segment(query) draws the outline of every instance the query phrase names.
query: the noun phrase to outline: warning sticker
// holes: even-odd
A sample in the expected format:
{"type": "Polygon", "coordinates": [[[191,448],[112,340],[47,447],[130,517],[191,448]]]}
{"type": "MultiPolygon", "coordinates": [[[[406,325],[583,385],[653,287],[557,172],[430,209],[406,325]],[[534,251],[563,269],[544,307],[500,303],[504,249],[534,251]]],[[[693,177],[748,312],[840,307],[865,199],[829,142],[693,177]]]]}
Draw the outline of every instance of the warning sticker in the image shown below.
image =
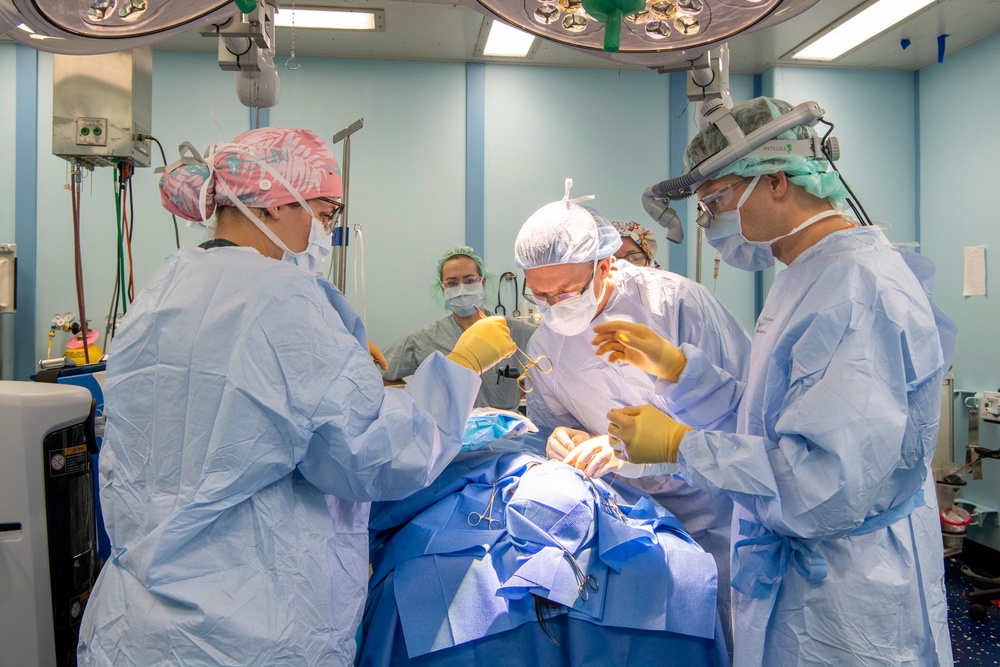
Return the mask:
{"type": "Polygon", "coordinates": [[[89,456],[86,445],[79,445],[59,450],[55,450],[51,451],[49,457],[50,473],[50,477],[79,473],[87,470],[89,465],[89,456]]]}

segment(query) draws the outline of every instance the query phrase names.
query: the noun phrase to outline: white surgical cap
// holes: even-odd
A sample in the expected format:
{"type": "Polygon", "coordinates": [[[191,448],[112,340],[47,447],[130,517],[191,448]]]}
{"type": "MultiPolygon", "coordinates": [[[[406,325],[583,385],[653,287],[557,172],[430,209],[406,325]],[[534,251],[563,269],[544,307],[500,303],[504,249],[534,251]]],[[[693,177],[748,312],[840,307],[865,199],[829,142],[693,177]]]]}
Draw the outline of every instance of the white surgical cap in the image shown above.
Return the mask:
{"type": "Polygon", "coordinates": [[[530,269],[552,265],[592,262],[612,256],[621,245],[621,237],[610,221],[597,210],[568,199],[568,189],[566,198],[543,206],[531,215],[521,228],[515,242],[515,262],[519,269],[530,269]]]}

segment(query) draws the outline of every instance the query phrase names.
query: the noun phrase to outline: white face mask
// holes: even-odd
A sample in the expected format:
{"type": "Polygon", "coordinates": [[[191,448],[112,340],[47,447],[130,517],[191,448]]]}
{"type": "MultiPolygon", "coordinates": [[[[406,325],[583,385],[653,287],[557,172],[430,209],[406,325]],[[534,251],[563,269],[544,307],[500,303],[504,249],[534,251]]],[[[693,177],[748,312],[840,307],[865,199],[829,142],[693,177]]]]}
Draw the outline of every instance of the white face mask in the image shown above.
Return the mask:
{"type": "MultiPolygon", "coordinates": [[[[538,303],[538,307],[543,319],[543,323],[558,334],[565,336],[575,336],[585,331],[596,315],[598,306],[604,295],[605,283],[601,279],[601,294],[595,298],[593,284],[589,284],[581,295],[568,298],[551,307],[543,300],[538,303]]],[[[595,258],[593,280],[598,280],[597,266],[599,261],[595,258]]]]}
{"type": "Polygon", "coordinates": [[[445,301],[446,308],[461,317],[469,317],[485,305],[485,297],[484,286],[480,281],[469,285],[461,284],[455,287],[444,289],[445,301]]]}
{"type": "Polygon", "coordinates": [[[740,209],[756,186],[761,177],[755,176],[739,200],[735,210],[723,212],[715,216],[710,227],[705,230],[705,236],[710,246],[719,251],[724,261],[735,268],[750,271],[761,271],[774,265],[772,244],[795,234],[809,226],[825,218],[840,215],[840,211],[832,209],[811,217],[787,233],[767,241],[749,241],[743,233],[740,209]]]}
{"type": "Polygon", "coordinates": [[[313,273],[317,272],[324,259],[332,253],[332,234],[326,233],[323,222],[313,216],[311,223],[311,228],[307,248],[301,252],[295,253],[285,247],[282,260],[293,264],[313,273]]]}

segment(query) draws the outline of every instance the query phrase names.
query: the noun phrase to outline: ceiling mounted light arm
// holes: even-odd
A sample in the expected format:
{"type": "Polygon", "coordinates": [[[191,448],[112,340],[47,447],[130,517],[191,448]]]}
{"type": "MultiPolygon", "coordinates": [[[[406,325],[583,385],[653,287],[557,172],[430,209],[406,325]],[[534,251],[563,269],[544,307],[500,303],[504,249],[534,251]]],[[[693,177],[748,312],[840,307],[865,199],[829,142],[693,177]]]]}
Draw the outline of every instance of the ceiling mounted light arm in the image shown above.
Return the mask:
{"type": "Polygon", "coordinates": [[[224,23],[207,27],[199,32],[204,36],[219,37],[218,60],[221,69],[236,72],[237,93],[241,103],[250,108],[268,108],[276,105],[280,94],[280,79],[273,61],[275,47],[274,18],[275,8],[267,3],[249,0],[254,6],[250,13],[237,13],[224,23]]]}

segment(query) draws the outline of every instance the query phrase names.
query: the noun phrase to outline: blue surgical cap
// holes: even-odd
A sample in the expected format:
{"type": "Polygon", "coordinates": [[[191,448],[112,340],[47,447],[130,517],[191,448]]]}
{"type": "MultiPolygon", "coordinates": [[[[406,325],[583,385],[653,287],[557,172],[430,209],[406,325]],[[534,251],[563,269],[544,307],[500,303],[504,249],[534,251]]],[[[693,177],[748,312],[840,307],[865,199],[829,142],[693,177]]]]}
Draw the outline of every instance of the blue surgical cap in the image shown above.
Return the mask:
{"type": "MultiPolygon", "coordinates": [[[[848,193],[837,173],[830,168],[829,162],[825,159],[791,155],[751,155],[735,162],[712,175],[712,180],[731,174],[748,178],[761,175],[784,172],[790,181],[802,187],[811,194],[834,203],[846,204],[848,193]]],[[[733,107],[731,113],[738,126],[747,135],[779,117],[792,111],[792,105],[780,99],[764,97],[759,97],[733,107]]],[[[685,166],[690,169],[728,146],[728,141],[715,125],[709,125],[698,133],[686,148],[684,156],[685,166]]],[[[816,137],[816,131],[812,127],[801,125],[778,135],[774,139],[791,141],[816,137]]]]}
{"type": "Polygon", "coordinates": [[[571,202],[564,199],[544,206],[531,215],[521,228],[515,242],[515,262],[519,269],[530,269],[552,265],[592,262],[612,256],[621,245],[621,237],[607,217],[592,207],[571,202]]]}

